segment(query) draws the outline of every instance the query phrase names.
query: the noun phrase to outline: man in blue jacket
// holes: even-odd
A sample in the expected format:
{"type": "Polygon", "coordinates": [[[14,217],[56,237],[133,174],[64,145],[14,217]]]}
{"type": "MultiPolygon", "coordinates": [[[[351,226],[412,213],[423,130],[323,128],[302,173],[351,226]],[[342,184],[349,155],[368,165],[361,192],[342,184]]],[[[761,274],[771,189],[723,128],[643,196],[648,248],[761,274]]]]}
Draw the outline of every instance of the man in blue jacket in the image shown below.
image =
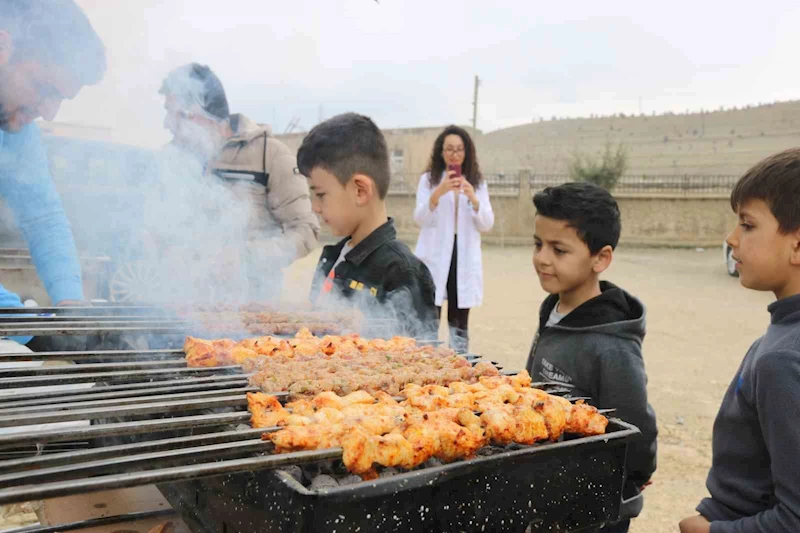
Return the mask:
{"type": "MultiPolygon", "coordinates": [[[[40,117],[50,121],[54,118],[63,100],[74,98],[83,86],[99,82],[105,73],[106,63],[105,48],[83,11],[71,0],[0,0],[0,195],[10,209],[29,246],[36,269],[53,303],[57,305],[64,305],[83,300],[81,272],[73,236],[51,177],[39,129],[32,121],[40,117]]],[[[20,298],[0,285],[0,307],[21,306],[20,298]]],[[[14,347],[6,341],[1,351],[8,351],[14,347]]],[[[15,338],[16,342],[27,343],[31,338],[15,338]]]]}

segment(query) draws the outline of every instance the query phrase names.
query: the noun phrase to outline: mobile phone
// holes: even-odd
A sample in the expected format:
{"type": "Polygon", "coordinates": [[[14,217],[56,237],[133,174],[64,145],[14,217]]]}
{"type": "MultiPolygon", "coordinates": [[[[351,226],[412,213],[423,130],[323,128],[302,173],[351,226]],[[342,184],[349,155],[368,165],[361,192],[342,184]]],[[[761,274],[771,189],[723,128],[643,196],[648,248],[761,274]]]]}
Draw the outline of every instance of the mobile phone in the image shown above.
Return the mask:
{"type": "Polygon", "coordinates": [[[456,173],[451,176],[451,178],[460,177],[461,175],[461,165],[455,164],[451,164],[449,165],[448,166],[448,171],[453,171],[456,173]]]}

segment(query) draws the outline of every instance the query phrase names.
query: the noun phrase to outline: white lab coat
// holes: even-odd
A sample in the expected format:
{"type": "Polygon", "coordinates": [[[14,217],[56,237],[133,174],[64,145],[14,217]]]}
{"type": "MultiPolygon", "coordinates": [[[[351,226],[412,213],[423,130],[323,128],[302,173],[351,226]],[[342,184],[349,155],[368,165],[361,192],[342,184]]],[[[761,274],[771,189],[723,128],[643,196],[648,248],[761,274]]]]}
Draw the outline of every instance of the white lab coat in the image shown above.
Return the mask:
{"type": "MultiPolygon", "coordinates": [[[[434,188],[430,185],[429,172],[421,176],[417,190],[414,220],[421,229],[415,252],[431,272],[436,287],[435,304],[440,307],[446,297],[446,289],[453,249],[455,233],[455,206],[456,192],[450,191],[441,197],[435,210],[431,211],[429,201],[434,188]]],[[[477,212],[472,208],[466,195],[462,193],[457,194],[459,203],[457,240],[457,278],[456,282],[458,306],[461,310],[480,306],[483,298],[483,279],[481,245],[481,233],[492,229],[494,222],[494,216],[486,183],[482,182],[475,190],[480,205],[477,212]]]]}

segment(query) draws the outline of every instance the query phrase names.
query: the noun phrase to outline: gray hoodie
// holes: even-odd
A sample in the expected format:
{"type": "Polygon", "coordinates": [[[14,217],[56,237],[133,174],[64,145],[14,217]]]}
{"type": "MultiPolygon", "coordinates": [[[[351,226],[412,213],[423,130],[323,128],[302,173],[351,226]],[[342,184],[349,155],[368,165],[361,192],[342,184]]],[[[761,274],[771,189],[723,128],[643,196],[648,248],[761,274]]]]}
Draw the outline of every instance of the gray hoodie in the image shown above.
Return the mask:
{"type": "Polygon", "coordinates": [[[712,442],[712,466],[707,479],[707,487],[711,496],[700,503],[697,510],[711,522],[711,533],[796,533],[800,531],[800,425],[798,421],[800,414],[800,294],[773,302],[768,308],[771,315],[771,322],[764,336],[751,346],[727,391],[714,424],[712,442]]]}
{"type": "Polygon", "coordinates": [[[540,307],[539,327],[526,366],[534,381],[562,381],[574,385],[573,396],[591,396],[593,404],[599,407],[616,409],[615,416],[638,427],[643,435],[629,446],[627,457],[627,478],[622,497],[629,503],[623,504],[620,513],[620,520],[637,516],[642,506],[639,488],[649,480],[656,468],[656,441],[657,433],[655,413],[647,400],[647,381],[641,347],[645,332],[645,308],[641,301],[609,282],[600,282],[601,295],[589,300],[569,313],[556,325],[546,327],[547,320],[558,301],[558,295],[549,295],[540,307]]]}

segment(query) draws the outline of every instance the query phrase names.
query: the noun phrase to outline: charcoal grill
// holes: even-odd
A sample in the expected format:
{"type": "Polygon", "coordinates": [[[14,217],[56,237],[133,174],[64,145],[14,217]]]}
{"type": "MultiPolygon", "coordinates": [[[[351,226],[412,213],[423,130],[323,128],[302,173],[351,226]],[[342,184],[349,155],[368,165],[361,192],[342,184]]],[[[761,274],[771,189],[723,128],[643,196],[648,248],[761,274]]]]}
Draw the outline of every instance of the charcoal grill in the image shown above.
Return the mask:
{"type": "MultiPolygon", "coordinates": [[[[1,362],[67,360],[77,362],[71,366],[0,369],[0,505],[154,484],[196,533],[427,531],[523,531],[530,522],[533,530],[574,531],[617,519],[621,496],[627,442],[638,434],[637,428],[612,418],[606,435],[512,449],[477,458],[330,489],[309,490],[286,467],[340,459],[341,448],[272,455],[270,443],[260,439],[261,434],[278,428],[251,429],[245,394],[254,390],[240,367],[187,368],[180,350],[166,348],[142,350],[53,351],[29,354],[0,354],[1,362]],[[92,422],[80,427],[25,430],[25,426],[68,421],[92,422]],[[42,386],[94,383],[93,388],[67,391],[41,391],[42,386]],[[11,426],[19,432],[2,433],[11,426]],[[2,396],[10,388],[17,393],[2,396]]],[[[569,388],[551,384],[536,384],[551,392],[569,394],[569,388]]],[[[468,358],[476,364],[481,357],[472,355],[468,358]]],[[[0,327],[8,326],[0,312],[0,327]]]]}

